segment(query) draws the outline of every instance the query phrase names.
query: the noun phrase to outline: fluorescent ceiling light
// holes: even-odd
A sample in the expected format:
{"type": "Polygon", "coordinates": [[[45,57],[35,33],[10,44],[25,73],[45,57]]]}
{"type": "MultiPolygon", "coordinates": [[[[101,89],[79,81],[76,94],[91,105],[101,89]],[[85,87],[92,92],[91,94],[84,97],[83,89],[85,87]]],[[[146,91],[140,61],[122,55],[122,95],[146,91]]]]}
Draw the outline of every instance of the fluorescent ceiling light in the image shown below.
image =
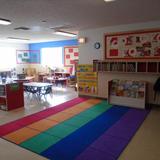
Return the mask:
{"type": "Polygon", "coordinates": [[[112,2],[116,0],[114,0],[103,0],[106,2],[112,2]]]}
{"type": "Polygon", "coordinates": [[[11,23],[11,21],[9,20],[0,18],[0,24],[3,25],[10,25],[11,23]]]}
{"type": "Polygon", "coordinates": [[[60,31],[57,31],[53,33],[55,34],[64,36],[73,37],[77,36],[77,35],[72,33],[60,31]]]}

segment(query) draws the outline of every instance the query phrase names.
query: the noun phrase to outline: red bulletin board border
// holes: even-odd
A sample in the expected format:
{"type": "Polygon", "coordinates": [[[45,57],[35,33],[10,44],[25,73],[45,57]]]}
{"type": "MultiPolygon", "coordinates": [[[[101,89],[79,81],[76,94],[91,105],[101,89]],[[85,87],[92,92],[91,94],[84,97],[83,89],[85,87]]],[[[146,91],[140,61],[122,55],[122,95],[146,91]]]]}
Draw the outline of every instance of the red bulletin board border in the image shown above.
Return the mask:
{"type": "MultiPolygon", "coordinates": [[[[39,64],[40,62],[40,51],[38,50],[16,50],[16,63],[19,64],[39,64]],[[29,53],[30,54],[35,53],[39,54],[39,59],[37,61],[39,62],[29,62],[31,61],[27,62],[19,62],[18,57],[18,53],[20,53],[21,51],[22,53],[25,52],[29,53]]],[[[30,59],[30,58],[29,57],[29,59],[30,59]]]]}
{"type": "Polygon", "coordinates": [[[158,59],[156,58],[160,59],[160,29],[151,29],[149,30],[142,30],[126,32],[119,32],[115,33],[105,34],[104,39],[104,43],[105,49],[104,58],[107,59],[158,59]]]}
{"type": "MultiPolygon", "coordinates": [[[[75,48],[78,48],[78,46],[65,46],[64,49],[64,66],[67,67],[72,67],[74,64],[67,65],[66,62],[66,56],[67,52],[66,54],[66,49],[70,49],[71,50],[75,48]]],[[[74,56],[78,57],[76,56],[80,56],[74,53],[74,56]]],[[[71,59],[71,61],[77,60],[79,59],[71,59]]],[[[79,50],[78,53],[79,55],[79,50]]],[[[73,61],[73,63],[74,63],[74,62],[73,61]]]]}

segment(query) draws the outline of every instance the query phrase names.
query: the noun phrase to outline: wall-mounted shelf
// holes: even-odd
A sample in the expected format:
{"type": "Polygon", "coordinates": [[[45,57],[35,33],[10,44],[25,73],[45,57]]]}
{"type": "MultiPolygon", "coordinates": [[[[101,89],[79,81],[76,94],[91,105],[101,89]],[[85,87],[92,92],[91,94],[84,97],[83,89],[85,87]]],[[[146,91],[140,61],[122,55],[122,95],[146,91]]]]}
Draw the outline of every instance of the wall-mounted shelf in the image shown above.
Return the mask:
{"type": "Polygon", "coordinates": [[[113,60],[106,61],[108,60],[93,60],[93,71],[98,72],[113,72],[130,73],[149,73],[160,74],[160,61],[156,60],[152,61],[148,60],[144,61],[144,60],[135,61],[127,60],[128,61],[121,60],[117,61],[113,60]]]}

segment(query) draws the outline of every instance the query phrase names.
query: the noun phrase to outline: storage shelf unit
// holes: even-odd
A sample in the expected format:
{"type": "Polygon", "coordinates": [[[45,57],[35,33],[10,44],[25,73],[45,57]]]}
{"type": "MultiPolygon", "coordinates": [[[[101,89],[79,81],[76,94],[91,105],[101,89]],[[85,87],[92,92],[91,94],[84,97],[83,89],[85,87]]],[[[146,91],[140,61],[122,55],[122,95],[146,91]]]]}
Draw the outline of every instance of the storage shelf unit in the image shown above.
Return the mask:
{"type": "Polygon", "coordinates": [[[143,81],[124,80],[113,79],[115,80],[109,81],[108,94],[108,102],[111,104],[117,105],[121,105],[129,107],[141,108],[144,109],[146,105],[146,87],[147,83],[143,81]]]}
{"type": "Polygon", "coordinates": [[[130,73],[149,73],[160,74],[160,60],[152,60],[154,61],[146,60],[147,61],[141,60],[136,61],[130,60],[107,60],[93,60],[93,71],[98,72],[120,72],[125,73],[123,72],[130,73]]]}
{"type": "Polygon", "coordinates": [[[20,107],[24,107],[24,98],[23,87],[23,83],[10,83],[6,84],[0,83],[0,109],[5,110],[10,110],[15,109],[20,107]]]}

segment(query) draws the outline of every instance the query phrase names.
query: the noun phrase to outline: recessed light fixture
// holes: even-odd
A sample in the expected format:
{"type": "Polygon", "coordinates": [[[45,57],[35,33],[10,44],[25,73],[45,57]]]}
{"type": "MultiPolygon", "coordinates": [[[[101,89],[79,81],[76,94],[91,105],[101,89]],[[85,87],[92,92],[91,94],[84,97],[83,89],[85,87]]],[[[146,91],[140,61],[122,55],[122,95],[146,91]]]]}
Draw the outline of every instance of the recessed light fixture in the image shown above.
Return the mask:
{"type": "Polygon", "coordinates": [[[6,19],[0,18],[0,24],[3,25],[10,25],[11,23],[11,21],[6,19]]]}
{"type": "Polygon", "coordinates": [[[106,2],[112,2],[116,0],[114,0],[103,0],[106,2]]]}
{"type": "Polygon", "coordinates": [[[57,31],[53,33],[55,34],[64,36],[73,37],[77,36],[77,35],[72,33],[61,31],[57,31]]]}

